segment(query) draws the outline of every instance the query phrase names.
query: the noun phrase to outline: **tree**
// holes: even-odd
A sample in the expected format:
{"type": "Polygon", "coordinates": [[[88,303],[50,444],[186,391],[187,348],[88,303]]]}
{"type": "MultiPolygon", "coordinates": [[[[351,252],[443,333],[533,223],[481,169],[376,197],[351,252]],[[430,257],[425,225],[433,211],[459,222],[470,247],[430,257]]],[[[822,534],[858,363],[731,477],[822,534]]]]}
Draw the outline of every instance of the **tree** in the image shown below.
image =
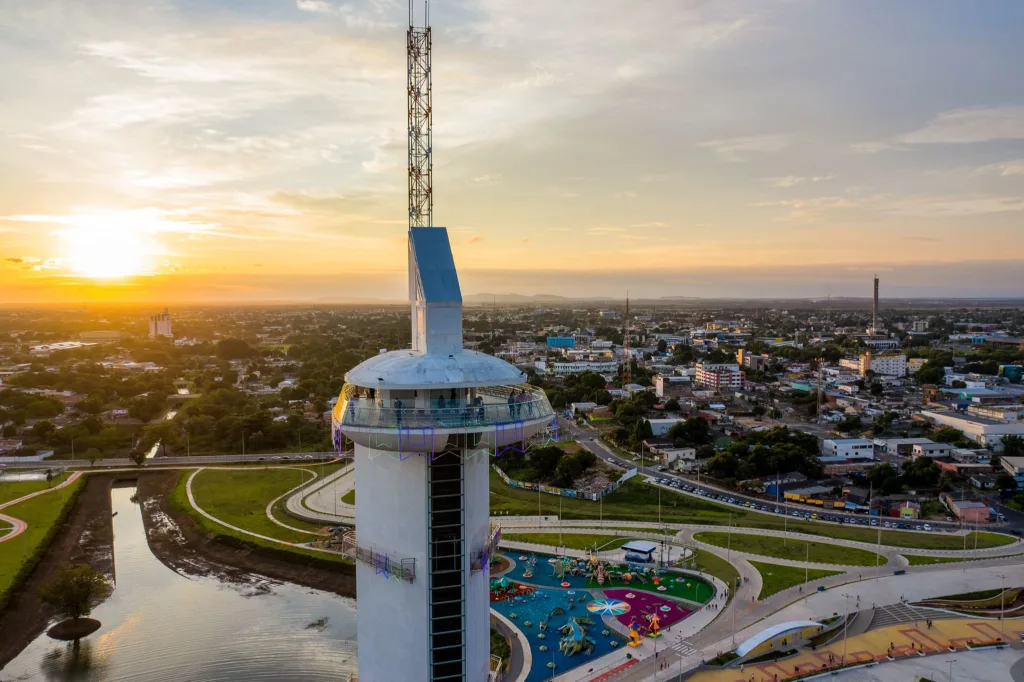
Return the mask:
{"type": "Polygon", "coordinates": [[[1024,456],[1024,436],[1011,434],[1005,435],[1000,439],[1004,450],[1002,452],[1003,456],[1024,456]]]}
{"type": "Polygon", "coordinates": [[[33,425],[31,429],[32,435],[43,440],[50,438],[57,430],[55,425],[51,422],[47,420],[42,420],[33,425]]]}
{"type": "Polygon", "coordinates": [[[49,488],[51,484],[54,477],[53,471],[51,469],[47,469],[46,472],[46,477],[47,485],[49,488]]]}
{"type": "Polygon", "coordinates": [[[129,456],[130,460],[138,466],[142,466],[146,459],[146,454],[142,449],[136,448],[130,452],[129,456]]]}
{"type": "Polygon", "coordinates": [[[862,421],[860,415],[848,415],[835,425],[837,429],[842,432],[848,432],[859,431],[862,427],[862,421]]]}
{"type": "Polygon", "coordinates": [[[88,616],[91,612],[93,601],[106,595],[109,591],[109,586],[105,577],[84,563],[76,566],[61,568],[53,579],[40,588],[40,596],[44,602],[55,608],[60,614],[77,622],[80,618],[88,616]]]}
{"type": "Polygon", "coordinates": [[[85,453],[85,457],[89,462],[92,467],[98,459],[99,460],[102,456],[102,453],[96,448],[89,448],[85,453]]]}
{"type": "Polygon", "coordinates": [[[872,382],[870,389],[870,393],[873,395],[880,395],[884,392],[884,388],[882,384],[878,382],[872,382]]]}
{"type": "Polygon", "coordinates": [[[221,358],[227,360],[250,358],[258,353],[251,348],[245,340],[231,338],[219,341],[217,345],[217,355],[221,358]]]}
{"type": "Polygon", "coordinates": [[[12,423],[6,425],[0,433],[3,437],[14,437],[17,433],[17,426],[12,423]]]}
{"type": "Polygon", "coordinates": [[[964,438],[963,432],[953,427],[947,426],[938,429],[934,432],[932,438],[935,442],[952,443],[960,443],[964,438]]]}
{"type": "Polygon", "coordinates": [[[679,401],[675,398],[671,398],[666,401],[664,406],[666,411],[677,411],[680,409],[680,405],[679,401]]]}
{"type": "Polygon", "coordinates": [[[657,344],[657,352],[661,353],[665,353],[667,350],[667,343],[664,339],[660,339],[657,344]]]}
{"type": "Polygon", "coordinates": [[[1016,479],[1006,472],[1000,472],[995,479],[995,487],[1003,493],[1005,494],[1016,490],[1018,486],[1016,479]]]}

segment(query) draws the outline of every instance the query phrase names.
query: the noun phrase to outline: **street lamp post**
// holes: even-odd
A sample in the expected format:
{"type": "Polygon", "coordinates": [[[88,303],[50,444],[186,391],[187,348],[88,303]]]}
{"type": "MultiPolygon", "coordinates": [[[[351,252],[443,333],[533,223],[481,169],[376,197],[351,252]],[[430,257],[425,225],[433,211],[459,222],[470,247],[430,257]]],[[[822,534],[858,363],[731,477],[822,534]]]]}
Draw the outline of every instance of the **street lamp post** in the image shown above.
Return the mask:
{"type": "Polygon", "coordinates": [[[1000,611],[1000,630],[1001,638],[1005,637],[1004,628],[1004,620],[1005,598],[1005,581],[1006,577],[1003,573],[997,576],[1001,578],[1000,611]]]}
{"type": "Polygon", "coordinates": [[[957,659],[953,659],[949,661],[948,662],[947,661],[949,668],[948,676],[949,682],[950,682],[954,681],[953,680],[952,674],[953,676],[952,670],[953,664],[957,662],[957,659]]]}
{"type": "Polygon", "coordinates": [[[844,593],[845,602],[844,629],[844,640],[843,655],[841,660],[841,664],[845,665],[845,658],[847,654],[847,646],[849,617],[848,602],[851,595],[844,593]]]}

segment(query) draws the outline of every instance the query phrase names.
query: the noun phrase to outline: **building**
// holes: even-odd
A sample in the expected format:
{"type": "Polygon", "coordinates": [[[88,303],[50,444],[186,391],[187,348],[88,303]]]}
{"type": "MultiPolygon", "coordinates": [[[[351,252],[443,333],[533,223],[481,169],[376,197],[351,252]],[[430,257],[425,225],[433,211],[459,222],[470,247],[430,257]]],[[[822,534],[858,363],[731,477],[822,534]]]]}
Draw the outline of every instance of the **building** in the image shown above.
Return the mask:
{"type": "Polygon", "coordinates": [[[751,353],[743,349],[737,350],[737,364],[741,366],[746,367],[754,371],[760,371],[766,366],[768,358],[766,356],[751,353]]]}
{"type": "Polygon", "coordinates": [[[1024,457],[1015,456],[1013,457],[1000,457],[1000,464],[1006,473],[1014,477],[1018,484],[1018,487],[1024,487],[1024,457]]]}
{"type": "MultiPolygon", "coordinates": [[[[550,363],[550,370],[553,374],[561,376],[572,374],[577,374],[586,371],[601,373],[615,373],[618,369],[620,363],[613,361],[572,361],[568,362],[556,362],[550,363]]],[[[539,370],[544,371],[548,371],[548,363],[541,361],[537,361],[534,366],[539,370]]]]}
{"type": "Polygon", "coordinates": [[[677,423],[682,423],[683,420],[670,418],[665,418],[661,419],[652,419],[648,420],[651,426],[652,432],[652,436],[656,437],[663,436],[677,423]]]}
{"type": "Polygon", "coordinates": [[[575,402],[570,404],[570,413],[574,415],[579,414],[587,414],[598,408],[598,404],[594,402],[575,402]]]}
{"type": "Polygon", "coordinates": [[[617,318],[617,311],[600,311],[598,315],[601,318],[617,318]]]}
{"type": "Polygon", "coordinates": [[[655,391],[657,396],[661,398],[681,397],[686,394],[690,386],[690,378],[687,376],[671,375],[658,375],[655,379],[655,391]]]}
{"type": "Polygon", "coordinates": [[[549,336],[546,340],[546,344],[548,348],[574,348],[576,345],[576,339],[573,337],[557,337],[549,336]]]}
{"type": "Polygon", "coordinates": [[[871,440],[860,438],[846,438],[844,439],[823,439],[821,448],[822,458],[863,459],[874,459],[874,447],[871,440]]]}
{"type": "Polygon", "coordinates": [[[1024,435],[1024,422],[1007,422],[981,417],[971,414],[948,410],[921,410],[920,417],[937,426],[950,426],[964,433],[967,438],[981,447],[990,448],[996,451],[1002,451],[1002,437],[1006,435],[1024,435]]]}
{"type": "Polygon", "coordinates": [[[701,387],[718,391],[740,389],[743,385],[743,374],[740,370],[739,365],[734,363],[717,364],[707,363],[697,363],[696,368],[696,384],[701,387]]]}
{"type": "Polygon", "coordinates": [[[858,371],[863,377],[870,370],[876,375],[900,377],[906,376],[907,370],[907,359],[905,355],[901,354],[885,354],[875,355],[871,353],[866,353],[861,355],[858,364],[858,371]]]}
{"type": "Polygon", "coordinates": [[[863,337],[859,337],[865,344],[870,346],[875,350],[894,350],[900,348],[899,340],[895,338],[883,336],[867,336],[863,337]]]}
{"type": "Polygon", "coordinates": [[[954,445],[947,443],[942,443],[930,442],[932,443],[918,444],[913,445],[911,452],[914,458],[923,457],[936,458],[951,455],[956,448],[954,445]]]}
{"type": "Polygon", "coordinates": [[[922,358],[911,358],[907,360],[907,373],[910,375],[915,375],[926,363],[928,359],[922,358]]]}
{"type": "Polygon", "coordinates": [[[947,508],[956,519],[966,524],[980,524],[989,522],[989,511],[987,503],[977,500],[957,500],[948,493],[940,493],[940,500],[947,508]]]}
{"type": "Polygon", "coordinates": [[[343,447],[342,434],[354,443],[357,535],[342,547],[355,561],[360,606],[357,617],[359,678],[368,681],[450,682],[489,679],[489,561],[500,541],[500,531],[490,527],[489,488],[490,455],[514,444],[518,446],[548,426],[555,416],[542,390],[525,385],[526,373],[490,355],[465,349],[462,334],[462,295],[446,229],[412,226],[408,233],[412,349],[380,353],[350,370],[331,417],[335,446],[343,447]]]}
{"type": "Polygon", "coordinates": [[[173,338],[172,325],[172,320],[166,307],[162,313],[151,315],[149,319],[149,338],[155,338],[160,337],[173,338]]]}

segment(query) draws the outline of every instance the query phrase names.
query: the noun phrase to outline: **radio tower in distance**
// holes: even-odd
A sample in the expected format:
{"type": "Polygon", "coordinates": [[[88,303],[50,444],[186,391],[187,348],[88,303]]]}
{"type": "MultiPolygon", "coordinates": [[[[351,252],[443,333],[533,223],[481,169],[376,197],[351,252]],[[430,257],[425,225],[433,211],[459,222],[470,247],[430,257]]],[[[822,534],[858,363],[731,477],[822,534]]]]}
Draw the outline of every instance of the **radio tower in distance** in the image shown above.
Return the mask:
{"type": "Polygon", "coordinates": [[[624,346],[626,355],[625,366],[622,377],[623,377],[622,386],[625,388],[632,383],[631,374],[631,344],[630,323],[629,296],[627,291],[626,297],[624,346]]]}

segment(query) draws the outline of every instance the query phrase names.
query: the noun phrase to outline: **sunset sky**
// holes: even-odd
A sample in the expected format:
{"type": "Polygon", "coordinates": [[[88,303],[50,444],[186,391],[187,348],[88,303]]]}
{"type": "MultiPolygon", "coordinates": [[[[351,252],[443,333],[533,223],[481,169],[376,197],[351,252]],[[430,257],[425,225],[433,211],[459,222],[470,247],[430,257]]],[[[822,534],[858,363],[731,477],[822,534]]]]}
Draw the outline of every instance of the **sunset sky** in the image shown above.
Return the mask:
{"type": "MultiPolygon", "coordinates": [[[[449,229],[465,293],[667,296],[869,296],[874,271],[889,296],[1024,296],[1024,3],[1011,0],[434,0],[435,222],[449,229]]],[[[405,2],[381,0],[5,0],[0,12],[0,303],[114,300],[153,302],[384,299],[404,298],[406,216],[405,2]]]]}

